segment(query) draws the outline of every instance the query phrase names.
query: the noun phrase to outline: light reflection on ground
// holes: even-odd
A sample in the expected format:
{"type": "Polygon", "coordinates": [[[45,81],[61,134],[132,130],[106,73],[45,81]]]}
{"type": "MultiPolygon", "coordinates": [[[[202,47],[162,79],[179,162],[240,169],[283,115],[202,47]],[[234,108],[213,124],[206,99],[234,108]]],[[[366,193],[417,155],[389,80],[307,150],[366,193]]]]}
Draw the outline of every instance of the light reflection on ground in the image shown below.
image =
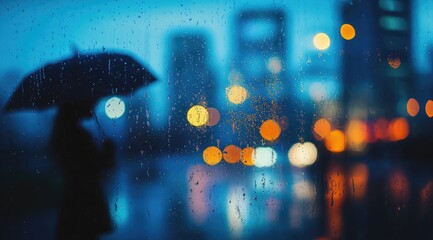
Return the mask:
{"type": "MultiPolygon", "coordinates": [[[[116,231],[100,239],[216,239],[239,238],[259,239],[271,236],[299,237],[303,239],[312,239],[320,237],[339,237],[355,235],[371,236],[376,231],[375,224],[386,223],[383,233],[387,233],[404,222],[407,226],[394,234],[409,230],[417,236],[410,221],[414,215],[425,218],[431,210],[431,179],[427,168],[402,167],[396,160],[372,159],[355,160],[351,159],[341,159],[325,160],[322,155],[317,165],[302,169],[290,166],[288,160],[276,162],[272,167],[265,168],[249,167],[241,163],[231,164],[223,162],[213,166],[205,165],[199,153],[190,155],[164,156],[151,159],[140,157],[132,161],[125,158],[118,159],[116,170],[108,174],[105,180],[107,198],[116,231]],[[361,227],[371,220],[373,224],[369,228],[361,227]]],[[[26,221],[20,224],[10,223],[27,231],[8,230],[31,236],[42,236],[46,239],[51,239],[56,217],[56,208],[50,208],[22,216],[16,221],[26,221]]]]}

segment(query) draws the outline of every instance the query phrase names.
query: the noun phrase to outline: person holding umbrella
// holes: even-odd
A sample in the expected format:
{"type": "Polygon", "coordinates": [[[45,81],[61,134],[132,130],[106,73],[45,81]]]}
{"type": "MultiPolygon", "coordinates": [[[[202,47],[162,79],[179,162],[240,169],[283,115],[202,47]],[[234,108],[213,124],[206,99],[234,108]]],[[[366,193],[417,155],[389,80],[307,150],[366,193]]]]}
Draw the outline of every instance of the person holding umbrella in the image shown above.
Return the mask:
{"type": "Polygon", "coordinates": [[[157,79],[144,67],[129,55],[103,52],[104,53],[81,54],[77,52],[74,57],[55,63],[46,65],[26,77],[9,100],[5,108],[8,111],[20,110],[32,108],[43,109],[53,106],[58,106],[58,111],[55,120],[50,144],[54,159],[61,171],[63,179],[63,189],[56,230],[56,239],[96,239],[102,234],[112,230],[111,220],[100,179],[103,170],[112,167],[115,155],[113,141],[104,139],[102,149],[98,148],[91,135],[82,125],[82,120],[95,116],[93,109],[99,98],[113,95],[128,94],[143,86],[153,82],[157,79]]]}
{"type": "Polygon", "coordinates": [[[92,110],[95,104],[92,100],[72,103],[65,103],[59,106],[58,112],[54,124],[54,128],[51,140],[51,146],[56,162],[60,168],[63,178],[63,193],[57,225],[56,239],[97,239],[99,234],[110,232],[112,229],[108,207],[104,197],[100,180],[100,176],[103,170],[112,167],[114,160],[114,146],[113,142],[109,140],[105,140],[102,149],[98,149],[91,136],[81,125],[81,121],[92,116],[93,114],[92,110]]]}

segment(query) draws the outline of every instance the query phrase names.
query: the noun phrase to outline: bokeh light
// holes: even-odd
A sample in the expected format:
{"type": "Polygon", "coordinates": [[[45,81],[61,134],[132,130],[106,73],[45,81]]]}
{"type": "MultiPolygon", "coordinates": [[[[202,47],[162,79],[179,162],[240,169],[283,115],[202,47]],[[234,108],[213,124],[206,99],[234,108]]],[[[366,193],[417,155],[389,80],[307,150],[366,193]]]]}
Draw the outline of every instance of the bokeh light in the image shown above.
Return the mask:
{"type": "Polygon", "coordinates": [[[344,133],[340,130],[332,130],[329,135],[325,140],[325,145],[328,150],[334,153],[339,153],[344,151],[346,147],[346,142],[344,133]]]}
{"type": "Polygon", "coordinates": [[[347,187],[345,183],[345,173],[341,167],[334,165],[329,168],[326,174],[327,183],[327,189],[325,197],[326,201],[326,205],[327,225],[327,232],[330,239],[341,239],[341,236],[344,222],[343,221],[343,214],[342,209],[344,200],[346,199],[347,187]]]}
{"type": "Polygon", "coordinates": [[[206,196],[211,191],[208,186],[211,182],[211,176],[207,174],[206,166],[202,164],[197,164],[199,165],[194,165],[189,168],[186,176],[186,180],[188,184],[189,191],[188,191],[188,199],[191,199],[188,202],[188,208],[192,211],[189,211],[190,215],[196,224],[201,224],[205,222],[210,211],[209,212],[210,205],[206,196]]]}
{"type": "Polygon", "coordinates": [[[255,166],[260,167],[269,167],[275,164],[275,163],[277,159],[277,153],[272,148],[268,147],[259,147],[255,149],[254,150],[252,156],[253,162],[255,166]]]}
{"type": "Polygon", "coordinates": [[[241,155],[242,149],[234,145],[227,145],[223,152],[223,157],[226,162],[229,163],[233,164],[239,162],[241,158],[241,155]]]}
{"type": "Polygon", "coordinates": [[[433,102],[432,100],[428,100],[425,106],[425,111],[426,113],[429,118],[433,117],[433,102]]]}
{"type": "Polygon", "coordinates": [[[387,61],[391,68],[392,67],[393,69],[397,69],[401,64],[401,61],[399,57],[388,57],[387,61]]]}
{"type": "Polygon", "coordinates": [[[363,121],[357,119],[353,119],[351,120],[350,120],[347,126],[346,133],[348,148],[354,151],[359,151],[357,152],[364,150],[367,144],[368,138],[368,128],[367,124],[363,121]]]}
{"type": "Polygon", "coordinates": [[[346,40],[351,40],[355,37],[356,33],[355,29],[352,25],[348,24],[343,24],[340,28],[340,33],[342,37],[346,40]]]}
{"type": "Polygon", "coordinates": [[[243,103],[246,99],[248,94],[247,90],[244,87],[236,85],[231,87],[230,87],[227,92],[227,96],[229,101],[234,104],[239,104],[243,103]]]}
{"type": "Polygon", "coordinates": [[[229,74],[228,79],[231,83],[234,82],[238,82],[243,80],[243,78],[242,74],[238,71],[234,69],[235,70],[232,70],[229,74]]]}
{"type": "Polygon", "coordinates": [[[396,118],[391,121],[388,127],[389,135],[389,139],[392,141],[397,141],[404,140],[409,134],[409,125],[408,121],[404,118],[402,117],[398,117],[400,118],[396,118]]]}
{"type": "Polygon", "coordinates": [[[272,57],[268,60],[267,64],[267,68],[271,73],[276,74],[280,73],[282,69],[282,65],[281,60],[279,57],[272,57]]]}
{"type": "Polygon", "coordinates": [[[345,182],[346,178],[346,174],[342,167],[338,165],[331,165],[327,171],[326,176],[326,177],[328,184],[326,199],[330,206],[335,208],[336,207],[340,207],[344,200],[347,193],[347,186],[345,182]]]}
{"type": "Polygon", "coordinates": [[[410,196],[409,194],[410,192],[410,188],[409,184],[408,179],[404,171],[398,169],[393,171],[390,175],[389,180],[389,187],[391,191],[391,197],[395,200],[402,201],[408,201],[410,196]]]}
{"type": "Polygon", "coordinates": [[[313,143],[309,142],[305,142],[303,143],[295,143],[290,149],[288,153],[288,157],[291,164],[292,165],[296,167],[300,168],[311,165],[316,161],[317,157],[317,149],[313,143]]]}
{"type": "Polygon", "coordinates": [[[313,82],[308,89],[309,96],[312,100],[316,102],[320,102],[326,100],[328,97],[328,93],[325,84],[324,84],[320,82],[313,82]]]}
{"type": "Polygon", "coordinates": [[[375,139],[380,140],[387,140],[389,139],[389,135],[388,126],[389,124],[387,120],[383,118],[379,119],[374,123],[374,133],[375,139]]]}
{"type": "Polygon", "coordinates": [[[417,100],[413,98],[410,98],[407,103],[406,106],[407,112],[411,117],[415,117],[418,113],[420,109],[420,108],[419,104],[417,100]]]}
{"type": "Polygon", "coordinates": [[[365,196],[367,191],[367,187],[369,176],[367,165],[363,163],[359,163],[359,164],[354,165],[351,170],[350,179],[348,179],[348,182],[352,182],[352,186],[353,186],[352,190],[352,194],[355,200],[362,200],[365,196]]]}
{"type": "Polygon", "coordinates": [[[209,116],[208,120],[206,124],[208,126],[214,126],[218,123],[220,119],[220,115],[219,111],[215,108],[210,107],[206,109],[208,110],[207,111],[209,115],[209,116]]]}
{"type": "Polygon", "coordinates": [[[254,164],[252,154],[253,156],[254,148],[250,147],[246,147],[248,148],[244,148],[241,153],[241,160],[244,165],[249,166],[253,166],[254,164]]]}
{"type": "Polygon", "coordinates": [[[324,50],[328,49],[331,43],[330,39],[328,35],[324,33],[319,33],[314,36],[313,41],[314,46],[319,50],[324,50]]]}
{"type": "Polygon", "coordinates": [[[272,141],[276,140],[280,135],[281,133],[281,129],[278,123],[275,121],[271,119],[264,122],[263,122],[260,128],[260,134],[265,140],[272,141]]]}
{"type": "Polygon", "coordinates": [[[115,119],[119,118],[124,114],[125,110],[125,104],[122,99],[121,99],[117,97],[113,97],[109,99],[108,99],[105,104],[105,115],[111,119],[115,119]]]}
{"type": "Polygon", "coordinates": [[[319,118],[315,123],[313,127],[313,130],[315,134],[315,138],[318,140],[322,140],[324,139],[330,134],[331,130],[331,125],[329,121],[323,118],[319,118]]]}
{"type": "Polygon", "coordinates": [[[249,219],[251,215],[250,211],[250,206],[248,202],[244,199],[250,196],[243,186],[231,186],[227,193],[226,206],[225,205],[228,226],[230,230],[230,239],[242,239],[243,233],[248,226],[249,219]],[[239,192],[245,192],[245,195],[242,196],[239,192]]]}
{"type": "Polygon", "coordinates": [[[222,157],[222,153],[220,149],[218,147],[214,146],[210,146],[203,151],[203,159],[207,165],[215,165],[219,163],[221,161],[222,157]]]}
{"type": "Polygon", "coordinates": [[[316,196],[316,189],[313,183],[310,182],[312,181],[304,180],[303,180],[295,182],[292,186],[292,189],[294,193],[296,199],[303,200],[313,200],[316,196]]]}
{"type": "Polygon", "coordinates": [[[187,113],[187,119],[190,124],[197,127],[205,125],[208,122],[209,116],[208,112],[205,107],[199,105],[195,105],[190,108],[187,113]]]}

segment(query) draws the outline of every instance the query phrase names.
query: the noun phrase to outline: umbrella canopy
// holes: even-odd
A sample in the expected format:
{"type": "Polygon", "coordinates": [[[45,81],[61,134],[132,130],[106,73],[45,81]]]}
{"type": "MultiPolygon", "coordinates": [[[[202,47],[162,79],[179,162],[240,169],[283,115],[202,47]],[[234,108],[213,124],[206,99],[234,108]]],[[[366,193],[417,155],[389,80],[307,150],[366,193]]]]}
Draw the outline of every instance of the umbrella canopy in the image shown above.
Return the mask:
{"type": "Polygon", "coordinates": [[[143,65],[128,55],[108,52],[87,54],[77,53],[74,57],[50,64],[44,66],[24,78],[22,82],[12,95],[5,107],[6,111],[22,110],[29,108],[43,109],[49,107],[65,103],[69,103],[92,100],[96,100],[109,95],[128,94],[143,86],[155,81],[156,79],[143,65]]]}

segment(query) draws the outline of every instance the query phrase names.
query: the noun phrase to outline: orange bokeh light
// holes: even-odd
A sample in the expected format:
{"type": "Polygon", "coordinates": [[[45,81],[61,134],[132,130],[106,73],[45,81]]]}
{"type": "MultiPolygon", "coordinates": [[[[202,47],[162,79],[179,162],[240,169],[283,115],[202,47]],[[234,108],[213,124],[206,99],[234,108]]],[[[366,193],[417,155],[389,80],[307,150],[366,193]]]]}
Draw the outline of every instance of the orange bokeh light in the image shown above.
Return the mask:
{"type": "Polygon", "coordinates": [[[358,151],[363,151],[366,146],[368,138],[368,127],[366,123],[360,120],[355,119],[351,120],[350,120],[347,126],[346,133],[348,146],[351,150],[358,151]]]}
{"type": "Polygon", "coordinates": [[[413,98],[410,98],[407,103],[406,106],[407,112],[411,117],[415,117],[418,113],[420,109],[420,108],[419,104],[417,100],[413,98]]]}
{"type": "Polygon", "coordinates": [[[324,139],[330,134],[331,130],[331,125],[327,119],[321,118],[316,121],[313,127],[313,130],[315,134],[315,137],[319,139],[317,140],[324,139]]]}
{"type": "Polygon", "coordinates": [[[241,152],[242,152],[241,148],[238,147],[234,145],[229,145],[224,149],[223,153],[223,157],[226,162],[231,163],[233,164],[238,162],[241,158],[241,152]]]}
{"type": "Polygon", "coordinates": [[[340,130],[332,130],[329,135],[325,140],[325,145],[328,150],[335,153],[339,153],[344,151],[346,146],[344,133],[340,130]]]}
{"type": "Polygon", "coordinates": [[[369,172],[366,164],[360,163],[354,166],[351,171],[350,178],[347,182],[352,183],[352,193],[355,200],[360,200],[364,198],[366,194],[369,175],[369,172]]]}
{"type": "Polygon", "coordinates": [[[432,100],[428,100],[425,106],[425,111],[426,113],[429,118],[433,117],[433,102],[432,100]]]}
{"type": "Polygon", "coordinates": [[[252,159],[254,148],[250,147],[246,147],[248,148],[244,148],[241,153],[241,160],[244,165],[248,166],[252,166],[254,165],[253,158],[252,159]]]}
{"type": "Polygon", "coordinates": [[[222,154],[220,149],[219,148],[214,146],[210,146],[203,151],[203,158],[205,162],[209,165],[214,165],[218,164],[221,160],[222,158],[222,154]]]}
{"type": "Polygon", "coordinates": [[[350,40],[354,38],[356,34],[355,28],[352,25],[348,24],[343,24],[340,28],[340,33],[342,37],[346,40],[350,40]]]}
{"type": "Polygon", "coordinates": [[[394,69],[396,69],[401,65],[401,61],[399,57],[388,57],[387,62],[388,60],[388,63],[390,66],[391,67],[394,69]]]}
{"type": "Polygon", "coordinates": [[[409,133],[409,124],[407,120],[405,118],[399,117],[400,118],[396,118],[391,121],[388,127],[389,137],[391,141],[398,141],[403,140],[408,137],[409,133]]]}
{"type": "Polygon", "coordinates": [[[342,208],[345,197],[346,191],[345,177],[344,172],[342,168],[336,165],[330,167],[327,171],[326,175],[327,181],[327,191],[325,197],[326,201],[327,223],[327,227],[328,235],[333,239],[340,239],[341,237],[343,225],[342,214],[342,208]]]}
{"type": "Polygon", "coordinates": [[[343,201],[346,193],[346,187],[345,178],[346,178],[343,170],[340,166],[336,165],[331,165],[331,166],[327,171],[326,175],[327,179],[327,188],[326,199],[329,205],[332,205],[336,207],[339,207],[343,201]]]}
{"type": "Polygon", "coordinates": [[[281,133],[281,129],[279,125],[276,121],[270,119],[263,122],[260,128],[260,134],[265,140],[272,141],[276,140],[280,135],[281,133]]]}

